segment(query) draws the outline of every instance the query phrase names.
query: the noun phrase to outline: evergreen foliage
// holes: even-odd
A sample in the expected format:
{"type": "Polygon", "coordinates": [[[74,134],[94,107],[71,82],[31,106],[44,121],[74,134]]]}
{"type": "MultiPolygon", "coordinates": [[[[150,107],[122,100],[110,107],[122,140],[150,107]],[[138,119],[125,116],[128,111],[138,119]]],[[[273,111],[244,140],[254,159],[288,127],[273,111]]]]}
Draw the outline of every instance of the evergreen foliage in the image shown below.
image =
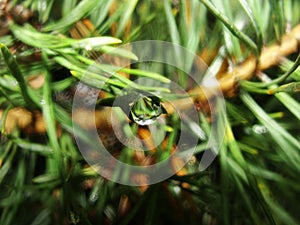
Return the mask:
{"type": "MultiPolygon", "coordinates": [[[[299,125],[300,115],[299,92],[300,72],[299,66],[300,16],[300,0],[168,0],[157,1],[147,0],[110,0],[104,1],[80,0],[1,0],[0,5],[0,105],[1,131],[0,160],[0,225],[77,224],[149,224],[258,225],[262,224],[295,225],[300,224],[300,217],[298,212],[300,192],[300,134],[299,125]],[[147,109],[150,116],[155,115],[154,109],[161,113],[170,112],[158,92],[175,98],[167,87],[156,90],[142,83],[134,83],[132,79],[144,77],[152,79],[153,83],[175,81],[191,95],[198,110],[200,120],[197,126],[208,138],[212,130],[211,109],[207,110],[201,94],[203,86],[195,88],[184,73],[159,64],[139,64],[118,69],[110,66],[112,49],[118,60],[128,62],[136,60],[134,50],[116,48],[122,44],[142,40],[161,40],[180,45],[202,58],[208,66],[206,75],[216,77],[225,100],[226,110],[217,111],[219,131],[223,137],[216,160],[206,170],[200,171],[197,166],[209,140],[200,137],[199,129],[192,129],[192,135],[199,138],[193,158],[182,170],[162,182],[147,186],[126,186],[109,181],[98,174],[83,158],[74,140],[71,110],[73,92],[79,80],[92,89],[105,82],[104,96],[98,105],[111,107],[111,101],[128,85],[141,93],[150,93],[155,96],[137,101],[135,117],[155,100],[155,108],[147,109]],[[106,58],[95,66],[95,59],[105,52],[106,58]],[[162,112],[158,107],[163,104],[162,112]]],[[[178,133],[187,128],[180,127],[180,118],[171,114],[168,138],[165,145],[156,149],[155,157],[159,161],[170,156],[178,133]]],[[[119,145],[117,155],[122,161],[132,163],[137,156],[129,149],[119,145]]],[[[190,58],[183,63],[191,71],[199,69],[194,59],[190,58]]],[[[133,124],[132,128],[141,136],[147,132],[133,124]]],[[[171,55],[180,62],[182,55],[171,55]]],[[[183,162],[174,160],[174,167],[183,162]]]]}

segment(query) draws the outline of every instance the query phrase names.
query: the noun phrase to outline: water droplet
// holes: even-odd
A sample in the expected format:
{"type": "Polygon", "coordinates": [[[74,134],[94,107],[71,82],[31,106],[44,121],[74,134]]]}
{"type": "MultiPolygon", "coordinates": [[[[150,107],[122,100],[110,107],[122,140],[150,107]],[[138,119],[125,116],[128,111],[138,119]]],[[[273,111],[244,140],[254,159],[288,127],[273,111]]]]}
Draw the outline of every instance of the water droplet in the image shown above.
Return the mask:
{"type": "Polygon", "coordinates": [[[165,111],[159,100],[159,98],[155,96],[146,96],[142,94],[140,94],[138,99],[130,105],[132,106],[131,110],[130,115],[133,121],[142,126],[153,124],[161,114],[165,112],[165,111]]]}
{"type": "Polygon", "coordinates": [[[256,125],[253,126],[252,129],[255,133],[259,134],[263,134],[268,132],[268,130],[265,126],[256,124],[256,125]]]}
{"type": "Polygon", "coordinates": [[[93,203],[96,202],[99,198],[99,194],[97,193],[92,193],[90,196],[89,200],[91,200],[89,201],[93,203]]]}
{"type": "Polygon", "coordinates": [[[40,101],[41,105],[45,105],[46,104],[46,100],[45,99],[41,99],[40,101]]]}
{"type": "Polygon", "coordinates": [[[142,126],[150,125],[154,123],[155,121],[156,123],[156,118],[148,118],[145,116],[140,117],[142,116],[138,117],[133,117],[133,120],[138,124],[142,126]]]}

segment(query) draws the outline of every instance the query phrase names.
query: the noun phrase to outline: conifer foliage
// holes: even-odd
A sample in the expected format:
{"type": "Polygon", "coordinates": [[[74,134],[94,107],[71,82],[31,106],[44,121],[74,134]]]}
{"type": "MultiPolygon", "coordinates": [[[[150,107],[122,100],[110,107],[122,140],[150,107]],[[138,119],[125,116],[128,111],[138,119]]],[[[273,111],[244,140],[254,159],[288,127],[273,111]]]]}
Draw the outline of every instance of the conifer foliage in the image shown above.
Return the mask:
{"type": "MultiPolygon", "coordinates": [[[[300,125],[300,71],[298,67],[300,62],[300,0],[294,0],[124,0],[95,1],[91,0],[0,0],[0,124],[1,128],[0,161],[0,225],[101,224],[146,224],[261,225],[296,225],[300,223],[299,209],[300,183],[300,125]],[[76,142],[76,136],[89,143],[94,143],[85,132],[95,124],[104,146],[112,156],[125,163],[138,166],[147,166],[170,158],[168,170],[173,175],[153,184],[148,183],[147,176],[136,174],[131,177],[116,168],[106,170],[113,178],[132,179],[136,185],[125,185],[101,176],[102,167],[92,166],[87,158],[97,160],[104,156],[98,153],[85,156],[76,142]],[[147,62],[135,63],[138,59],[131,42],[157,40],[183,47],[195,57],[187,57],[182,54],[150,49],[154,57],[164,56],[182,64],[185,71],[160,63],[147,62]],[[186,133],[195,142],[187,163],[174,154],[179,137],[186,133]],[[150,152],[136,151],[125,143],[136,143],[125,135],[128,130],[141,139],[141,146],[147,148],[150,152]],[[204,153],[216,151],[215,158],[204,171],[199,168],[204,153]],[[211,77],[217,82],[209,86],[210,90],[219,89],[223,104],[220,108],[218,99],[201,81],[211,77]],[[148,126],[159,117],[166,121],[163,127],[152,132],[148,126]],[[212,148],[210,138],[212,134],[219,136],[216,150],[212,148]],[[111,111],[116,108],[120,109],[114,117],[115,124],[110,123],[111,111]],[[74,95],[83,101],[79,108],[74,108],[74,95]],[[179,116],[174,109],[174,105],[188,111],[179,116]],[[161,132],[166,135],[158,146],[153,140],[161,138],[161,132]],[[191,108],[199,121],[190,120],[191,108]],[[170,88],[169,83],[176,83],[182,90],[175,90],[177,86],[170,88]],[[156,83],[164,84],[157,88],[156,83]],[[126,112],[128,117],[120,116],[126,112]]],[[[107,169],[112,167],[111,161],[106,161],[107,169]]],[[[144,45],[144,52],[149,51],[149,45],[144,45]]]]}

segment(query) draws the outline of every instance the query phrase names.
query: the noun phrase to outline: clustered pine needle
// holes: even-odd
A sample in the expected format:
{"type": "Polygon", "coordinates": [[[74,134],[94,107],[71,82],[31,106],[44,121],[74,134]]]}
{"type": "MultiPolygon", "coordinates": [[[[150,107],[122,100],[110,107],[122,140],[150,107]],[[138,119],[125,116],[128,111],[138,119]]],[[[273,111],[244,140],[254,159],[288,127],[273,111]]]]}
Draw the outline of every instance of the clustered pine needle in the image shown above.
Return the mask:
{"type": "MultiPolygon", "coordinates": [[[[300,163],[300,135],[298,125],[300,117],[299,90],[300,73],[298,68],[299,62],[300,18],[298,0],[274,1],[249,0],[243,1],[221,0],[139,1],[99,1],[83,0],[43,1],[39,0],[19,1],[1,0],[0,5],[0,40],[1,44],[0,69],[0,107],[1,129],[0,164],[0,225],[25,224],[201,224],[207,225],[254,224],[298,224],[300,220],[297,209],[298,204],[300,163]],[[160,158],[171,157],[171,168],[178,173],[158,184],[132,187],[111,182],[100,176],[82,157],[74,140],[71,116],[68,108],[76,86],[88,67],[103,53],[107,56],[97,65],[101,71],[108,62],[123,64],[136,59],[130,48],[117,52],[119,57],[110,56],[108,52],[122,42],[157,39],[181,45],[191,52],[201,56],[218,80],[218,85],[209,89],[204,86],[191,87],[186,76],[178,71],[154,65],[147,72],[144,65],[127,66],[110,78],[91,72],[87,74],[86,85],[96,86],[106,80],[109,85],[98,97],[109,99],[129,84],[143,91],[154,91],[148,87],[131,82],[136,77],[145,77],[164,82],[174,79],[192,97],[193,102],[182,99],[162,103],[172,123],[168,137],[156,148],[148,129],[132,126],[152,154],[134,153],[129,149],[111,152],[114,156],[131,163],[150,165],[160,158]],[[183,131],[172,104],[185,109],[197,107],[200,120],[196,130],[191,129],[195,124],[188,124],[192,134],[199,138],[194,154],[186,165],[178,157],[172,157],[176,142],[176,135],[183,131]],[[217,112],[218,129],[223,139],[218,149],[219,153],[212,165],[205,171],[199,171],[198,165],[204,151],[209,151],[206,138],[213,132],[207,101],[213,98],[214,88],[220,89],[225,98],[226,110],[217,112]]],[[[115,142],[111,127],[107,122],[110,115],[109,106],[107,110],[96,110],[95,117],[103,138],[111,138],[113,147],[115,142]]],[[[80,124],[88,129],[90,120],[81,120],[88,115],[81,110],[74,114],[80,124]]],[[[147,176],[133,176],[137,184],[147,183],[147,176]]],[[[197,63],[188,58],[186,67],[197,70],[197,63]]],[[[173,55],[178,60],[182,59],[180,55],[173,55]]]]}

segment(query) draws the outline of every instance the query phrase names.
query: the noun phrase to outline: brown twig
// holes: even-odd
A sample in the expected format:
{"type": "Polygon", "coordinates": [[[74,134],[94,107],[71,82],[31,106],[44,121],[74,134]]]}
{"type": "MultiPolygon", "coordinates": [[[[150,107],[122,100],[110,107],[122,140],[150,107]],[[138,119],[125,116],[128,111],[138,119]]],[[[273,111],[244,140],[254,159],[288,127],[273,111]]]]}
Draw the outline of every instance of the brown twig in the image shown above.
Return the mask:
{"type": "MultiPolygon", "coordinates": [[[[280,63],[281,59],[291,54],[299,52],[300,30],[300,23],[289,33],[283,36],[282,39],[281,44],[277,44],[269,46],[264,48],[258,60],[254,57],[249,58],[241,64],[232,70],[219,75],[218,81],[218,85],[211,87],[200,86],[189,91],[190,96],[193,98],[194,103],[196,102],[202,105],[202,106],[206,106],[209,100],[217,93],[222,93],[226,97],[230,97],[235,96],[236,92],[237,82],[240,80],[247,80],[251,79],[255,75],[257,71],[262,71],[277,65],[280,63]]],[[[172,104],[166,104],[164,105],[168,113],[174,113],[175,108],[180,109],[184,109],[189,108],[194,106],[190,101],[186,101],[186,99],[180,99],[180,100],[172,102],[172,104]]]]}

